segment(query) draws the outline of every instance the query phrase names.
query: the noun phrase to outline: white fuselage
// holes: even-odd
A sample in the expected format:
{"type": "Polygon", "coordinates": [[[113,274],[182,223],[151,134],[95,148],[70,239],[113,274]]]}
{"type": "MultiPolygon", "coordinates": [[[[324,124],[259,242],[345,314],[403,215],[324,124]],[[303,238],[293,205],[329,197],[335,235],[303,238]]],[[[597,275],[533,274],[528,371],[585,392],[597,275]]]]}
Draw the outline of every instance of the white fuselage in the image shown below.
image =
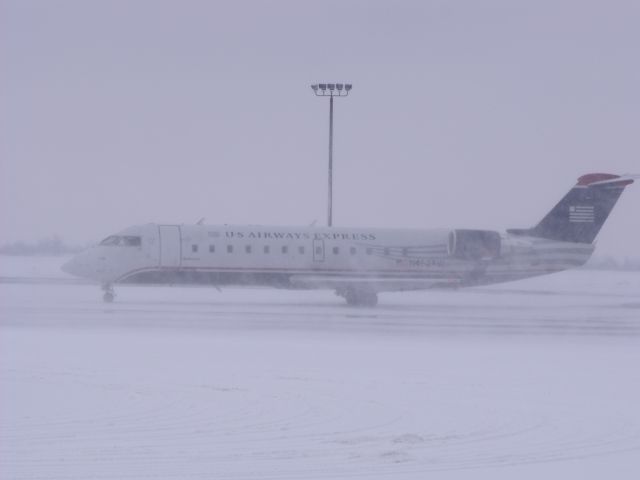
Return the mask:
{"type": "Polygon", "coordinates": [[[591,244],[563,242],[490,231],[385,229],[206,225],[165,225],[150,224],[127,228],[74,258],[64,266],[66,271],[104,284],[137,283],[236,285],[262,285],[286,288],[366,289],[373,292],[468,286],[503,282],[565,270],[585,264],[594,249],[591,244]]]}

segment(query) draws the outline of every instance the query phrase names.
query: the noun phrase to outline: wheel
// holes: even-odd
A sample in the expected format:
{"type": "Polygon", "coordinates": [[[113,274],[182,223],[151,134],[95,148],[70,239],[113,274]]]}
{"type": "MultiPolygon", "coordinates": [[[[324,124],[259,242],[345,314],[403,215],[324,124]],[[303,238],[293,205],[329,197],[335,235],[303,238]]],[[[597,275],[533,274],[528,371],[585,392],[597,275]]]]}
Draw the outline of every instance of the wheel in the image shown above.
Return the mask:
{"type": "Polygon", "coordinates": [[[112,303],[115,297],[114,293],[112,292],[105,292],[103,296],[103,298],[104,302],[108,303],[112,303]]]}
{"type": "Polygon", "coordinates": [[[356,306],[369,307],[373,307],[377,305],[378,298],[376,292],[368,290],[359,290],[350,288],[340,293],[340,295],[344,297],[348,305],[356,306]]]}
{"type": "Polygon", "coordinates": [[[376,293],[374,292],[363,292],[363,293],[360,298],[360,305],[368,307],[374,307],[376,306],[378,302],[378,298],[376,293]]]}

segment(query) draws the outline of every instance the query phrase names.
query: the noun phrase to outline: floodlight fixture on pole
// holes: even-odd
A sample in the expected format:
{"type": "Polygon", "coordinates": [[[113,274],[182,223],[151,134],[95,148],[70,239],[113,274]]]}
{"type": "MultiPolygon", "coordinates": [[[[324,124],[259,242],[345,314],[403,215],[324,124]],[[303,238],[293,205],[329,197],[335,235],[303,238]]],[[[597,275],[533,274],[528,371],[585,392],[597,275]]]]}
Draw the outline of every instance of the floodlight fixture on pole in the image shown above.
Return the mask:
{"type": "Polygon", "coordinates": [[[327,96],[329,97],[329,151],[328,174],[328,226],[332,227],[332,203],[333,153],[333,101],[334,97],[344,97],[348,95],[352,88],[352,84],[332,83],[326,84],[325,83],[310,85],[315,95],[320,97],[327,96]]]}

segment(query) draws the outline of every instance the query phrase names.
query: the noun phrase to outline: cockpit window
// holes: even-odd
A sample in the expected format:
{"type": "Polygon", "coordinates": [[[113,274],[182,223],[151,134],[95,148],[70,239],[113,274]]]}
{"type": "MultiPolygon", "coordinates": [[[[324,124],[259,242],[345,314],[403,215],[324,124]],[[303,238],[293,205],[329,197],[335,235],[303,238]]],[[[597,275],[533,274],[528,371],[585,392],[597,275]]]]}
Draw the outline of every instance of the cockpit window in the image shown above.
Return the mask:
{"type": "Polygon", "coordinates": [[[141,237],[139,236],[123,236],[122,239],[122,244],[126,246],[141,246],[141,237]]]}
{"type": "Polygon", "coordinates": [[[124,246],[141,246],[141,236],[117,236],[109,236],[99,243],[104,246],[115,246],[119,245],[124,246]]]}
{"type": "Polygon", "coordinates": [[[100,241],[100,245],[106,245],[110,246],[117,245],[120,243],[120,237],[116,236],[110,236],[106,238],[101,242],[100,241]]]}

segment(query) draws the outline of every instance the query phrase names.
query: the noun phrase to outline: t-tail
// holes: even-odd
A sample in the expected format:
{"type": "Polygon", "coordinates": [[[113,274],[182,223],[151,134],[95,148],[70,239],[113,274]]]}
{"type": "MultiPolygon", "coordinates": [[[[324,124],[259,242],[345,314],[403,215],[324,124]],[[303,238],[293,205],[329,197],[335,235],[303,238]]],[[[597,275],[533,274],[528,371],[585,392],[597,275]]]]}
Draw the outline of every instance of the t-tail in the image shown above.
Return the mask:
{"type": "Polygon", "coordinates": [[[600,173],[593,173],[579,177],[578,182],[546,216],[534,227],[530,229],[510,229],[508,233],[519,235],[525,235],[560,241],[591,244],[599,232],[626,186],[632,183],[638,176],[626,175],[622,176],[600,173]]]}

